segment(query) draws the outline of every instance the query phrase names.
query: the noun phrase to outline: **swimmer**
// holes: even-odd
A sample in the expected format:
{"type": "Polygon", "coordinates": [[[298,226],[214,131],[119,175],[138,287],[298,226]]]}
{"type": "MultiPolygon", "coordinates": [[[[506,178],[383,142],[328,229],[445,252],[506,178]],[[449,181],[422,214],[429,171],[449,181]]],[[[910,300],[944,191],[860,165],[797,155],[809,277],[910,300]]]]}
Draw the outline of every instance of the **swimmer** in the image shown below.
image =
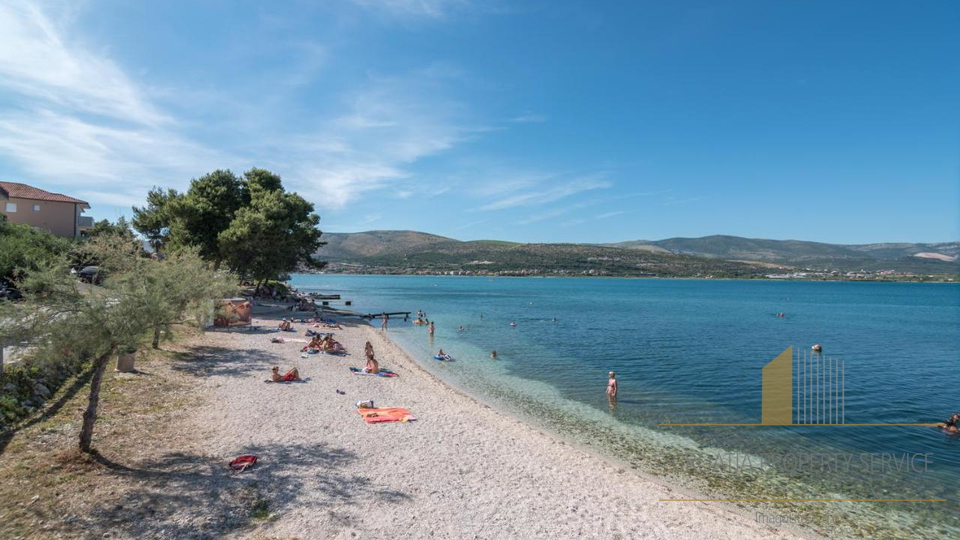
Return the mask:
{"type": "Polygon", "coordinates": [[[458,327],[458,332],[462,332],[466,330],[466,328],[462,325],[458,327]]]}
{"type": "Polygon", "coordinates": [[[949,433],[956,433],[960,432],[960,413],[954,412],[948,419],[947,421],[941,424],[937,424],[937,428],[938,427],[949,433]]]}
{"type": "Polygon", "coordinates": [[[490,358],[495,360],[498,358],[497,351],[495,350],[494,349],[491,353],[490,358]]]}
{"type": "Polygon", "coordinates": [[[616,377],[615,372],[611,371],[608,374],[608,383],[606,393],[608,398],[611,402],[615,402],[617,400],[618,388],[618,384],[615,378],[616,377]]]}
{"type": "Polygon", "coordinates": [[[518,325],[514,322],[511,322],[510,325],[511,327],[515,327],[518,325]]]}
{"type": "Polygon", "coordinates": [[[428,332],[430,336],[433,336],[435,332],[435,327],[433,322],[431,322],[429,323],[428,332]]]}

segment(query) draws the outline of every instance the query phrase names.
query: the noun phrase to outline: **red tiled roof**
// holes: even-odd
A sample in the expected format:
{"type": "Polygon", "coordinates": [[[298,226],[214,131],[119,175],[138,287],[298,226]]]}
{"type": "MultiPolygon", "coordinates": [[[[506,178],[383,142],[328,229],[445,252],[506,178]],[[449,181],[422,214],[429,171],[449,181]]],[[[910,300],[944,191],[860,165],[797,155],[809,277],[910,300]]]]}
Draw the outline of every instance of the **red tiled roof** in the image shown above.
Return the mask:
{"type": "Polygon", "coordinates": [[[4,191],[8,197],[15,198],[20,198],[45,201],[83,204],[89,206],[87,202],[71,197],[62,194],[50,192],[21,183],[11,182],[0,182],[0,190],[4,191]]]}

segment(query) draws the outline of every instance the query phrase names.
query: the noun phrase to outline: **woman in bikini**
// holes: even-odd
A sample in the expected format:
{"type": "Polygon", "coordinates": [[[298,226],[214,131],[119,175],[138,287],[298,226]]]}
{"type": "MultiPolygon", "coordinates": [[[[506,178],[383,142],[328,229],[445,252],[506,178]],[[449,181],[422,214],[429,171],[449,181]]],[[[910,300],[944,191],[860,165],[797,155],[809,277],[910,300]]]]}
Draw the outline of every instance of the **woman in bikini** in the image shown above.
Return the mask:
{"type": "Polygon", "coordinates": [[[618,387],[617,382],[615,378],[615,372],[611,371],[608,374],[609,378],[606,392],[608,399],[611,403],[615,403],[617,399],[618,387]]]}
{"type": "Polygon", "coordinates": [[[295,367],[288,370],[282,377],[279,373],[279,366],[274,366],[272,369],[272,377],[273,382],[290,382],[297,381],[301,380],[299,374],[298,369],[295,367]]]}

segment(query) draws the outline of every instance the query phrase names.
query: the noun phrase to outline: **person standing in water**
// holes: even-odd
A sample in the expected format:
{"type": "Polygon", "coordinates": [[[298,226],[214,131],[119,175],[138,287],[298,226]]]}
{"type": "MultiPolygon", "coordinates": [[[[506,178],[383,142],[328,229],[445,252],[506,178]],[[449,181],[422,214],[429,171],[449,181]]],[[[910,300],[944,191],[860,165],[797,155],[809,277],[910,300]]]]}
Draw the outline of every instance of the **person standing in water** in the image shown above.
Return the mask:
{"type": "Polygon", "coordinates": [[[435,331],[435,327],[433,322],[432,321],[429,325],[428,330],[430,336],[433,336],[435,331]]]}
{"type": "Polygon", "coordinates": [[[494,349],[491,353],[490,358],[495,360],[498,358],[497,351],[495,350],[494,349]]]}
{"type": "Polygon", "coordinates": [[[611,404],[615,404],[617,399],[618,390],[618,386],[617,382],[615,378],[615,372],[611,371],[608,374],[609,378],[606,392],[608,399],[611,404]]]}
{"type": "Polygon", "coordinates": [[[381,329],[382,331],[386,331],[387,329],[389,317],[385,312],[382,316],[381,329]]]}

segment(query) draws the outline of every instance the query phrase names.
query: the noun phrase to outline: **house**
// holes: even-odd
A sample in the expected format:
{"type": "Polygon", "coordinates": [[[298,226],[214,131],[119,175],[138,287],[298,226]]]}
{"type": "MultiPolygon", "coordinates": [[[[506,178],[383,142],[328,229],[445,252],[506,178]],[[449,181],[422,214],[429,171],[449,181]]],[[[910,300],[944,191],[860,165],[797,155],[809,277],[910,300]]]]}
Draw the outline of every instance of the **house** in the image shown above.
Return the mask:
{"type": "Polygon", "coordinates": [[[87,202],[62,194],[50,192],[21,183],[0,181],[0,213],[6,216],[10,222],[25,224],[48,231],[59,236],[71,238],[79,238],[82,232],[93,226],[93,217],[82,216],[83,211],[90,208],[87,202]]]}

